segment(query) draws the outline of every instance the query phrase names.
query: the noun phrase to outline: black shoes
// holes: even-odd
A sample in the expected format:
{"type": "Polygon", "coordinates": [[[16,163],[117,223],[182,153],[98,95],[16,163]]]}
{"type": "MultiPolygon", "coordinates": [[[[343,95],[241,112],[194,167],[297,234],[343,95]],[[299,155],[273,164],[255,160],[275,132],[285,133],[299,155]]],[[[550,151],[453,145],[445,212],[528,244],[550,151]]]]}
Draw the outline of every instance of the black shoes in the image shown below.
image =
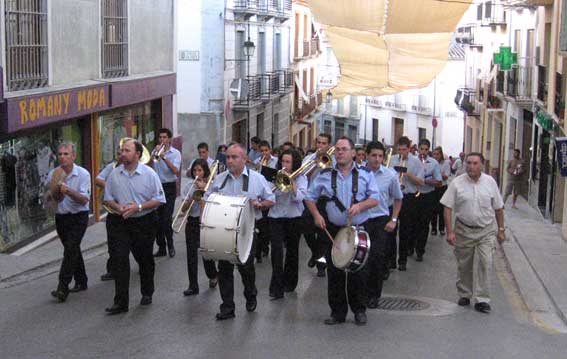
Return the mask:
{"type": "Polygon", "coordinates": [[[316,259],[313,255],[309,260],[307,264],[309,268],[313,268],[316,264],[316,259]]]}
{"type": "Polygon", "coordinates": [[[218,278],[214,278],[209,280],[209,288],[213,289],[216,288],[216,287],[218,283],[218,278]]]}
{"type": "Polygon", "coordinates": [[[326,273],[325,268],[318,268],[317,277],[325,277],[326,275],[326,273]]]}
{"type": "Polygon", "coordinates": [[[270,300],[273,301],[279,300],[284,298],[284,294],[283,293],[280,293],[271,295],[270,294],[271,298],[270,300]]]}
{"type": "Polygon", "coordinates": [[[144,306],[152,304],[152,297],[150,296],[142,296],[142,298],[140,302],[140,305],[144,306]]]}
{"type": "Polygon", "coordinates": [[[51,295],[55,298],[60,302],[65,302],[68,295],[68,292],[65,292],[61,290],[56,290],[51,292],[51,295]]]}
{"type": "Polygon", "coordinates": [[[436,236],[437,234],[437,230],[433,230],[431,231],[431,235],[432,235],[436,236]]]}
{"type": "Polygon", "coordinates": [[[104,309],[108,315],[114,315],[128,312],[128,307],[122,306],[115,304],[112,307],[104,309]]]}
{"type": "Polygon", "coordinates": [[[488,314],[491,310],[491,308],[489,304],[484,302],[480,302],[475,304],[474,309],[479,312],[488,314]]]}
{"type": "Polygon", "coordinates": [[[261,264],[263,261],[262,257],[260,256],[256,258],[256,263],[261,264]]]}
{"type": "Polygon", "coordinates": [[[413,256],[414,252],[414,249],[409,249],[408,252],[407,256],[408,255],[409,256],[413,256]]]}
{"type": "Polygon", "coordinates": [[[172,258],[175,256],[176,252],[174,247],[173,244],[170,246],[168,246],[168,249],[169,257],[172,258]]]}
{"type": "Polygon", "coordinates": [[[334,325],[341,324],[345,322],[345,319],[338,319],[334,317],[331,316],[330,318],[326,319],[325,318],[324,324],[327,325],[334,325]]]}
{"type": "Polygon", "coordinates": [[[102,281],[110,281],[115,279],[111,273],[106,273],[104,274],[100,277],[101,282],[102,281]]]}
{"type": "Polygon", "coordinates": [[[416,262],[423,262],[423,254],[417,254],[416,257],[416,262]]]}
{"type": "Polygon", "coordinates": [[[233,312],[220,312],[216,314],[216,320],[219,321],[235,318],[235,313],[233,312]]]}
{"type": "Polygon", "coordinates": [[[257,306],[257,301],[254,297],[254,299],[248,300],[246,302],[246,310],[249,312],[254,312],[257,306]]]}
{"type": "Polygon", "coordinates": [[[82,284],[75,284],[75,286],[69,290],[70,293],[74,293],[87,290],[88,288],[89,287],[85,284],[81,285],[82,284]]]}
{"type": "Polygon", "coordinates": [[[367,318],[365,313],[363,312],[359,312],[361,313],[355,313],[355,324],[359,326],[363,326],[367,324],[367,318]]]}
{"type": "Polygon", "coordinates": [[[198,289],[194,289],[190,288],[188,289],[183,292],[184,296],[190,296],[199,294],[199,290],[198,289]]]}
{"type": "Polygon", "coordinates": [[[378,308],[379,300],[379,298],[377,297],[370,297],[368,301],[367,307],[371,309],[375,309],[378,308]]]}
{"type": "Polygon", "coordinates": [[[295,290],[295,288],[289,287],[284,287],[284,293],[288,293],[296,291],[295,290]]]}
{"type": "Polygon", "coordinates": [[[444,230],[440,230],[440,232],[439,232],[441,236],[444,236],[446,234],[444,230]]]}
{"type": "Polygon", "coordinates": [[[470,304],[470,299],[465,297],[461,297],[460,299],[459,297],[458,304],[460,306],[469,306],[470,304]]]}
{"type": "Polygon", "coordinates": [[[166,250],[161,248],[152,256],[157,257],[163,257],[167,255],[166,250]]]}
{"type": "Polygon", "coordinates": [[[398,266],[398,270],[401,271],[406,271],[406,264],[399,264],[398,266]]]}

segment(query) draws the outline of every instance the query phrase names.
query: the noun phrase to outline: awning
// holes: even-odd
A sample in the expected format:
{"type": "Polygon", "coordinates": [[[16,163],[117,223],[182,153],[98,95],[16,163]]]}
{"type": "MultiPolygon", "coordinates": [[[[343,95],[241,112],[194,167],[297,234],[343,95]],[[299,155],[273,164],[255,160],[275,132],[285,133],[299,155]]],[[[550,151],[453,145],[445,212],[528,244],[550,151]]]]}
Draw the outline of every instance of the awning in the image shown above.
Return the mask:
{"type": "Polygon", "coordinates": [[[309,0],[309,4],[316,21],[322,24],[322,28],[332,47],[339,63],[341,75],[338,85],[332,92],[335,97],[341,97],[347,95],[372,96],[388,95],[408,89],[420,88],[428,85],[443,68],[447,60],[452,34],[461,18],[473,0],[334,0],[331,6],[328,0],[309,0]]]}

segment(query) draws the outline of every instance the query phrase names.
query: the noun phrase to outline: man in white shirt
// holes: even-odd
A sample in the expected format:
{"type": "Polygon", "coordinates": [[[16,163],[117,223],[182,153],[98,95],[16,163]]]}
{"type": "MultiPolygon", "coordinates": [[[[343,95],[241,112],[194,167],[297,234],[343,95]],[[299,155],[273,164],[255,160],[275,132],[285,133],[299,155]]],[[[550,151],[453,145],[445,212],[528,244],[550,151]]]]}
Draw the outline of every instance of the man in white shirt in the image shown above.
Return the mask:
{"type": "Polygon", "coordinates": [[[492,255],[496,241],[502,243],[505,239],[504,216],[503,210],[504,204],[495,180],[490,176],[482,173],[484,159],[481,153],[469,153],[466,158],[466,173],[452,181],[440,202],[445,206],[444,213],[447,230],[447,242],[455,247],[454,251],[458,266],[457,290],[460,298],[458,304],[462,306],[470,306],[470,299],[474,296],[476,303],[474,309],[485,314],[490,312],[489,278],[492,265],[492,255]],[[479,262],[474,271],[475,256],[479,257],[479,262]],[[455,218],[455,226],[453,226],[453,213],[455,218]]]}

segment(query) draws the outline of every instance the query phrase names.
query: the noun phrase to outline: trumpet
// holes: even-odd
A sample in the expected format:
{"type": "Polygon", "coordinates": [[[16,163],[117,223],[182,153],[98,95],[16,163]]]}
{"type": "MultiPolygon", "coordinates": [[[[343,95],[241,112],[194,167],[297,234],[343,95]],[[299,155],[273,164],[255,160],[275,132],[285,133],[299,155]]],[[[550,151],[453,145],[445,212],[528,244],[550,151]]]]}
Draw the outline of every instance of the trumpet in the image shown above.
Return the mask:
{"type": "Polygon", "coordinates": [[[152,157],[153,161],[157,161],[161,160],[161,156],[164,152],[165,150],[165,146],[163,143],[159,149],[159,150],[154,149],[154,151],[152,151],[152,157]]]}
{"type": "Polygon", "coordinates": [[[388,167],[389,169],[390,166],[393,150],[392,146],[388,151],[387,155],[387,159],[386,162],[385,167],[388,167]]]}
{"type": "MultiPolygon", "coordinates": [[[[299,168],[302,169],[301,174],[306,174],[310,172],[317,167],[321,169],[326,169],[332,167],[332,156],[335,151],[335,147],[333,146],[326,151],[322,152],[318,151],[315,158],[307,161],[299,168]]],[[[277,176],[276,181],[277,183],[277,176]]]]}
{"type": "Polygon", "coordinates": [[[219,162],[217,159],[212,165],[210,175],[205,185],[204,189],[200,190],[196,190],[190,195],[191,191],[195,185],[195,183],[201,178],[196,177],[183,201],[176,214],[172,223],[172,228],[175,233],[179,233],[185,224],[188,218],[192,208],[195,202],[200,202],[203,198],[205,194],[208,190],[212,182],[218,171],[219,166],[219,162]]]}

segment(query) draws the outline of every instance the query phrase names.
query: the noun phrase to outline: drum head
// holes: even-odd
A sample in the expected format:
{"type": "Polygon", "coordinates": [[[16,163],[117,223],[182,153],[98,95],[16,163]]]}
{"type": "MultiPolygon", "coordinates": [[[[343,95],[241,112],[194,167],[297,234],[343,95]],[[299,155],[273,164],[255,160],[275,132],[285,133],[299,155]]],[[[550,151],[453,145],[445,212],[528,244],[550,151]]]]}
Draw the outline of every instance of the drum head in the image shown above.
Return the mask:
{"type": "Polygon", "coordinates": [[[342,269],[346,268],[350,263],[355,254],[355,237],[356,233],[352,227],[342,227],[334,238],[334,243],[332,249],[332,259],[333,263],[337,268],[342,269]]]}
{"type": "Polygon", "coordinates": [[[253,242],[253,238],[255,226],[255,214],[251,202],[247,199],[245,199],[244,206],[242,209],[238,223],[238,227],[240,230],[237,236],[237,244],[238,258],[241,264],[245,263],[248,259],[250,255],[252,247],[253,242]]]}

